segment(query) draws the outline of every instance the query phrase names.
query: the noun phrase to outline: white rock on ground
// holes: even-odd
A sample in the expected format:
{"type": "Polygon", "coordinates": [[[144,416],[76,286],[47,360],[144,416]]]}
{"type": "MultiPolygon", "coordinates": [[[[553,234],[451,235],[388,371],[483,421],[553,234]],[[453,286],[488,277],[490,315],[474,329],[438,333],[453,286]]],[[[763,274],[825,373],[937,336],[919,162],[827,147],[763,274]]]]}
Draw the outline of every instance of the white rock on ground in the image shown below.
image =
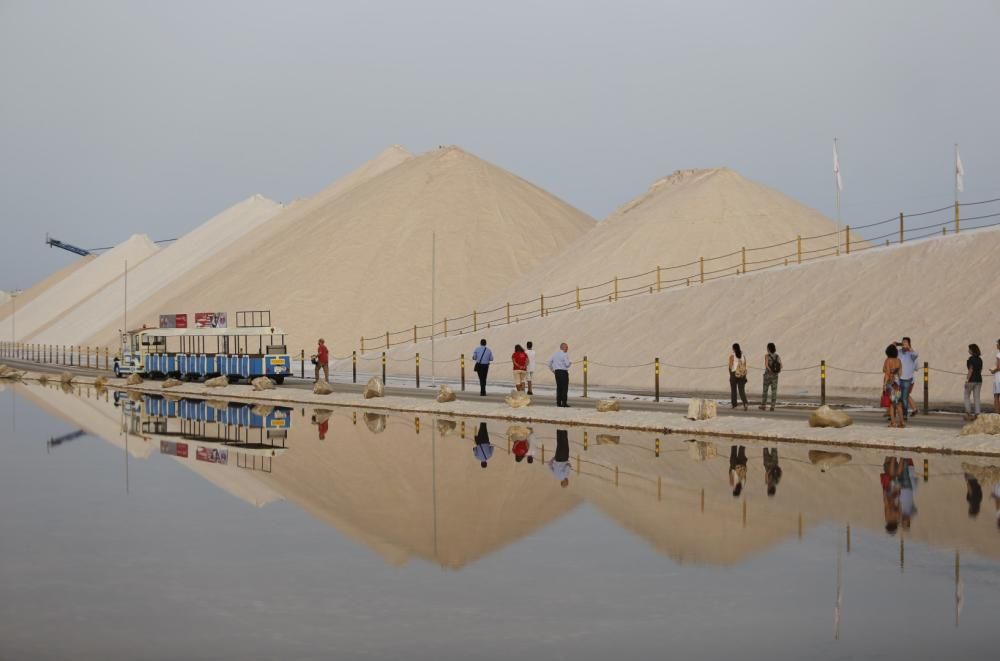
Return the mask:
{"type": "Polygon", "coordinates": [[[618,401],[613,399],[601,399],[596,404],[596,410],[600,412],[612,412],[620,410],[620,406],[618,401]]]}
{"type": "Polygon", "coordinates": [[[176,379],[166,379],[161,386],[162,389],[168,389],[177,387],[183,385],[183,381],[176,379]]]}
{"type": "Polygon", "coordinates": [[[224,376],[220,376],[205,380],[204,385],[211,388],[225,387],[229,385],[228,377],[224,376]]]}
{"type": "Polygon", "coordinates": [[[717,417],[717,401],[706,399],[692,399],[689,403],[686,417],[691,420],[705,420],[717,417]]]}
{"type": "Polygon", "coordinates": [[[251,383],[254,391],[275,390],[275,383],[268,377],[261,376],[253,379],[251,383]]]}
{"type": "Polygon", "coordinates": [[[824,405],[813,411],[809,418],[809,427],[825,427],[842,428],[853,424],[853,420],[846,412],[839,410],[835,410],[826,405],[824,405]]]}
{"type": "Polygon", "coordinates": [[[126,385],[138,385],[143,383],[143,380],[140,375],[134,373],[129,375],[126,379],[126,385]]]}
{"type": "Polygon", "coordinates": [[[506,403],[513,408],[522,408],[530,405],[531,401],[528,395],[522,391],[512,390],[505,398],[506,403]]]}
{"type": "Polygon", "coordinates": [[[384,397],[384,386],[378,377],[371,377],[367,383],[363,393],[365,399],[368,399],[384,397]]]}
{"type": "Polygon", "coordinates": [[[328,383],[324,381],[317,381],[314,385],[312,390],[314,394],[321,395],[327,395],[332,394],[333,390],[332,386],[328,383]]]}
{"type": "Polygon", "coordinates": [[[981,414],[977,419],[965,425],[960,432],[961,435],[967,435],[984,434],[995,435],[1000,434],[1000,414],[981,414]]]}
{"type": "Polygon", "coordinates": [[[440,403],[444,403],[456,401],[457,397],[453,389],[446,385],[441,385],[436,400],[440,403]]]}

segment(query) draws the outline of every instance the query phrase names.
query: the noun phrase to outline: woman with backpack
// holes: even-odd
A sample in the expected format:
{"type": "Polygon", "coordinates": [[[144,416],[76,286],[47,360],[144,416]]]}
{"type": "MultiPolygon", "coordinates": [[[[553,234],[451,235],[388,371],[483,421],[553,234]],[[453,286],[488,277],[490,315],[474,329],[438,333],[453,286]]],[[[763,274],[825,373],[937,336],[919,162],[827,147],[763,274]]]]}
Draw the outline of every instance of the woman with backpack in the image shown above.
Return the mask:
{"type": "Polygon", "coordinates": [[[732,352],[729,357],[728,367],[730,376],[731,396],[732,409],[737,407],[737,391],[743,404],[744,411],[748,409],[748,402],[745,391],[745,387],[747,380],[747,360],[742,352],[739,344],[735,342],[732,346],[732,352]]]}
{"type": "Polygon", "coordinates": [[[780,356],[776,352],[776,345],[772,342],[767,344],[767,352],[764,358],[763,387],[762,404],[758,407],[762,410],[766,410],[768,391],[770,387],[771,393],[771,397],[770,412],[775,410],[778,376],[782,368],[780,356]]]}

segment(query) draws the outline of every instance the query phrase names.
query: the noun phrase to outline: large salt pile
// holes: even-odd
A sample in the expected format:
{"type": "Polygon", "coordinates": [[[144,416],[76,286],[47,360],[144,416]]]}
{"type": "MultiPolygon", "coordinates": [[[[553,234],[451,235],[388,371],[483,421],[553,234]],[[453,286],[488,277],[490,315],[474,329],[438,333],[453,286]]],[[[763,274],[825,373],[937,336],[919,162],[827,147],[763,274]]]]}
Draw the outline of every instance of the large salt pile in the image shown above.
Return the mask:
{"type": "Polygon", "coordinates": [[[124,270],[126,261],[130,270],[138,266],[146,259],[157,251],[157,246],[145,235],[136,234],[78,269],[72,275],[57,282],[24,306],[18,303],[16,323],[17,339],[21,341],[30,337],[44,326],[58,319],[78,303],[120,276],[124,270]]]}
{"type": "MultiPolygon", "coordinates": [[[[281,205],[260,195],[254,195],[220,213],[130,270],[128,277],[128,301],[130,316],[137,305],[153,296],[164,288],[169,288],[189,270],[207,261],[215,260],[220,253],[225,253],[239,237],[251,232],[265,223],[282,209],[281,205]]],[[[121,322],[124,302],[124,277],[120,276],[80,302],[75,307],[35,333],[30,339],[38,343],[79,344],[108,325],[121,322]]]]}
{"type": "MultiPolygon", "coordinates": [[[[312,197],[291,203],[264,223],[238,237],[223,251],[188,268],[177,277],[169,288],[162,288],[130,309],[130,317],[148,325],[155,325],[160,314],[205,311],[214,311],[218,301],[210,301],[205,308],[193,309],[194,301],[189,302],[188,297],[197,297],[205,283],[212,282],[217,276],[242,267],[244,262],[256,264],[260,269],[269,269],[276,263],[273,257],[273,245],[281,236],[293,230],[297,223],[311,218],[338,197],[362,183],[411,158],[411,154],[398,145],[393,145],[347,175],[339,179],[312,197]]],[[[93,330],[85,340],[86,344],[109,345],[117,340],[117,320],[110,320],[100,329],[93,330]]],[[[221,311],[231,310],[223,301],[221,311]]],[[[296,259],[293,254],[282,259],[296,259]]]]}
{"type": "Polygon", "coordinates": [[[11,296],[7,291],[0,290],[0,305],[5,304],[11,300],[11,296]]]}
{"type": "MultiPolygon", "coordinates": [[[[876,402],[886,344],[909,334],[923,360],[932,366],[930,388],[933,401],[961,401],[968,343],[977,343],[988,356],[998,334],[998,319],[988,306],[969,305],[970,298],[956,295],[963,291],[974,292],[974,300],[989,301],[1000,299],[1000,281],[995,277],[1000,246],[1000,228],[983,230],[922,240],[753,273],[548,315],[479,333],[490,341],[501,361],[490,377],[510,379],[506,358],[515,343],[534,340],[539,357],[548,358],[561,341],[567,341],[576,360],[570,378],[577,388],[581,382],[580,359],[587,354],[591,360],[589,384],[652,389],[654,357],[662,360],[661,384],[664,390],[689,393],[701,391],[728,392],[727,360],[732,342],[740,342],[748,356],[751,369],[748,391],[758,398],[766,342],[775,342],[785,365],[779,381],[779,397],[805,393],[819,394],[819,361],[828,361],[827,392],[865,396],[876,402]]],[[[471,352],[479,335],[438,339],[436,360],[446,361],[471,352]]],[[[393,349],[389,369],[411,375],[415,350],[429,356],[428,342],[393,349]]],[[[437,374],[457,377],[457,363],[440,363],[437,374]]],[[[537,381],[552,384],[552,377],[543,367],[537,381]]]]}
{"type": "MultiPolygon", "coordinates": [[[[681,170],[654,183],[645,194],[626,204],[554,258],[504,292],[504,300],[495,302],[489,307],[547,296],[547,307],[575,302],[575,288],[607,283],[618,276],[620,292],[627,293],[632,288],[656,283],[655,269],[661,266],[661,280],[664,286],[700,273],[699,258],[706,258],[704,269],[708,278],[742,268],[741,248],[747,248],[747,270],[783,263],[782,257],[797,252],[796,237],[823,236],[803,243],[805,257],[834,252],[844,237],[835,223],[818,212],[773,189],[748,179],[727,168],[681,170]],[[625,277],[647,272],[645,277],[630,279],[625,277]],[[727,254],[725,259],[709,259],[727,254]]],[[[583,290],[581,299],[613,292],[612,283],[600,288],[583,290]]],[[[535,312],[537,305],[515,306],[515,313],[535,312]]]]}
{"type": "MultiPolygon", "coordinates": [[[[16,298],[16,305],[19,310],[56,284],[62,281],[95,259],[96,255],[89,255],[76,258],[64,267],[52,273],[19,294],[16,298]]],[[[0,326],[8,326],[7,320],[14,308],[13,301],[8,301],[0,304],[0,326]]]]}
{"type": "Polygon", "coordinates": [[[406,161],[324,203],[313,205],[262,249],[244,255],[213,276],[184,290],[135,323],[156,323],[155,314],[207,310],[271,309],[273,323],[289,333],[288,345],[311,348],[317,337],[325,337],[335,355],[347,353],[358,344],[361,333],[401,331],[392,341],[412,339],[412,324],[430,320],[431,294],[432,231],[437,237],[437,308],[439,317],[470,308],[476,303],[493,295],[552,256],[594,224],[588,216],[531,184],[454,146],[437,150],[406,161]]]}

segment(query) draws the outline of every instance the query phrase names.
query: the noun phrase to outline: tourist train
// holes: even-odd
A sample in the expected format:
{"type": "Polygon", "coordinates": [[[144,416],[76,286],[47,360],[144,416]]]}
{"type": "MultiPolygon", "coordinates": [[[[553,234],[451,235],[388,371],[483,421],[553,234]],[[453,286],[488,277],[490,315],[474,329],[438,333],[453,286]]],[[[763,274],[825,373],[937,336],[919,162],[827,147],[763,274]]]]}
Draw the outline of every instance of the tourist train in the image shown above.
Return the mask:
{"type": "Polygon", "coordinates": [[[287,351],[284,331],[270,325],[270,311],[241,311],[236,313],[236,327],[228,327],[226,313],[198,313],[195,328],[187,328],[187,315],[162,315],[159,327],[122,331],[120,353],[115,359],[113,369],[116,376],[139,374],[152,378],[177,378],[191,380],[224,376],[231,382],[265,376],[280,384],[291,372],[291,359],[287,351]]]}

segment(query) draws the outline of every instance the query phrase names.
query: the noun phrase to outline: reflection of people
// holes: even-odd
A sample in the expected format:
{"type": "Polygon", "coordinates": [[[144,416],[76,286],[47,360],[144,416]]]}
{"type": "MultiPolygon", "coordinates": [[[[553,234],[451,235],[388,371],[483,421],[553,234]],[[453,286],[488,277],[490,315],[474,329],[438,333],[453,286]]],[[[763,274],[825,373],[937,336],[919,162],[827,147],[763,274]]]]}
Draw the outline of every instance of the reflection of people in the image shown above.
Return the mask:
{"type": "Polygon", "coordinates": [[[739,497],[743,489],[745,481],[747,477],[747,459],[745,446],[740,446],[732,445],[730,451],[729,474],[729,484],[733,488],[732,495],[735,497],[739,497]]]}
{"type": "Polygon", "coordinates": [[[560,481],[560,485],[565,488],[569,483],[569,476],[571,471],[570,456],[570,448],[567,430],[560,429],[556,431],[557,437],[557,447],[553,459],[549,461],[549,467],[554,476],[560,481]]]}
{"type": "Polygon", "coordinates": [[[776,488],[782,476],[782,470],[779,465],[778,452],[778,448],[769,449],[764,447],[763,452],[764,476],[768,496],[774,496],[776,492],[776,488]]]}
{"type": "Polygon", "coordinates": [[[899,493],[900,521],[902,526],[906,531],[910,528],[913,516],[917,515],[917,510],[914,500],[914,495],[917,482],[914,464],[912,459],[899,459],[901,467],[899,471],[899,477],[900,489],[899,493]]]}
{"type": "Polygon", "coordinates": [[[528,432],[524,438],[517,438],[512,445],[512,453],[516,462],[521,462],[526,459],[529,464],[533,463],[534,457],[533,445],[534,437],[533,431],[529,428],[528,432]]]}
{"type": "Polygon", "coordinates": [[[899,526],[901,516],[900,509],[900,487],[899,476],[902,466],[897,458],[891,457],[886,457],[883,466],[883,472],[880,476],[883,495],[883,503],[886,532],[891,535],[895,534],[899,526]]]}
{"type": "Polygon", "coordinates": [[[1000,482],[993,485],[991,494],[991,498],[995,506],[997,523],[998,527],[1000,527],[1000,482]]]}
{"type": "Polygon", "coordinates": [[[480,464],[483,469],[487,468],[488,462],[492,456],[494,448],[490,441],[489,433],[485,422],[481,422],[475,437],[475,446],[473,450],[474,455],[480,460],[480,464]]]}
{"type": "Polygon", "coordinates": [[[979,514],[983,497],[983,492],[982,487],[976,477],[969,473],[964,474],[967,486],[966,500],[968,504],[968,515],[974,518],[979,514]]]}

